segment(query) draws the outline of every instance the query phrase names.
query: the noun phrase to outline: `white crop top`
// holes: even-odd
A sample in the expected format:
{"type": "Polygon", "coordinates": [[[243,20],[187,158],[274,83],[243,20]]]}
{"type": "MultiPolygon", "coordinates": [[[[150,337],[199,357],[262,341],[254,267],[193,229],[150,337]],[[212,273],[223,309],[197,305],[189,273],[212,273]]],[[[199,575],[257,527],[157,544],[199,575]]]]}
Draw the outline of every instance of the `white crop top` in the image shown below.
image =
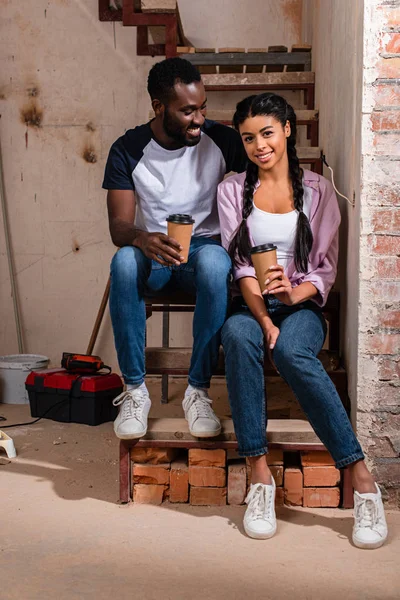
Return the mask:
{"type": "MultiPolygon", "coordinates": [[[[253,201],[253,209],[247,220],[249,230],[255,245],[270,243],[277,245],[277,256],[278,264],[282,265],[285,270],[293,258],[294,254],[294,246],[298,214],[297,210],[282,214],[278,213],[270,213],[262,210],[255,206],[253,201]]],[[[311,199],[305,192],[303,200],[303,209],[305,214],[309,219],[311,204],[311,199]]]]}

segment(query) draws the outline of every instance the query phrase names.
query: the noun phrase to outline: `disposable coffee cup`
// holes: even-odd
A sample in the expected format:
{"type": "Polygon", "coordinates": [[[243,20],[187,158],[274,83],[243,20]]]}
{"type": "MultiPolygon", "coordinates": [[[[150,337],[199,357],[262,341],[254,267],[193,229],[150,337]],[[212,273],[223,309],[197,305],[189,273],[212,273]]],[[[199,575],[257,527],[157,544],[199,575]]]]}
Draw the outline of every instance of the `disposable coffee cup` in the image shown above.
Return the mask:
{"type": "Polygon", "coordinates": [[[263,245],[254,246],[251,250],[251,257],[261,291],[262,292],[269,288],[264,284],[267,277],[266,271],[272,266],[277,264],[277,256],[276,252],[277,248],[274,244],[261,244],[263,245]]]}
{"type": "Polygon", "coordinates": [[[172,214],[167,219],[168,236],[176,240],[182,247],[180,254],[184,257],[183,263],[187,263],[194,221],[190,214],[172,214]]]}

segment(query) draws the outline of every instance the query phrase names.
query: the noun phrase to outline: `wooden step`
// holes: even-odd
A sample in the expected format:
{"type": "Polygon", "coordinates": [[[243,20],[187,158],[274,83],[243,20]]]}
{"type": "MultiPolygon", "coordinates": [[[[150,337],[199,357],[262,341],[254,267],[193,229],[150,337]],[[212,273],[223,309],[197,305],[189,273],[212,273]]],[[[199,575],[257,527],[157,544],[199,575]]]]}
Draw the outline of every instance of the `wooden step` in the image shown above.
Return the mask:
{"type": "MultiPolygon", "coordinates": [[[[311,51],[281,52],[282,51],[265,52],[245,52],[243,48],[223,48],[215,53],[206,53],[182,54],[181,56],[196,65],[217,65],[224,67],[224,72],[230,67],[237,69],[238,66],[252,65],[271,66],[278,66],[281,71],[286,66],[286,70],[294,70],[293,66],[300,71],[311,71],[311,51]]],[[[233,69],[228,72],[234,72],[233,69]]]]}
{"type": "Polygon", "coordinates": [[[140,0],[141,11],[144,13],[175,13],[176,9],[177,1],[175,0],[140,0]]]}
{"type": "MultiPolygon", "coordinates": [[[[233,109],[208,109],[207,111],[206,118],[215,121],[224,123],[231,124],[235,110],[233,109]]],[[[319,120],[319,110],[295,110],[298,125],[306,125],[319,120]]],[[[153,119],[155,115],[153,110],[150,110],[148,114],[149,119],[153,119]]]]}
{"type": "MultiPolygon", "coordinates": [[[[215,121],[219,121],[225,123],[231,123],[235,110],[233,109],[230,110],[226,109],[211,109],[207,111],[207,118],[215,121]]],[[[296,110],[297,124],[300,125],[305,125],[318,120],[319,116],[319,110],[296,110]]],[[[153,110],[149,114],[150,118],[154,117],[153,110]]]]}
{"type": "MultiPolygon", "coordinates": [[[[268,422],[267,433],[269,443],[274,444],[321,444],[321,443],[308,421],[293,419],[273,419],[268,422]]],[[[159,446],[162,447],[162,442],[178,442],[179,445],[184,445],[184,442],[190,442],[199,441],[190,434],[187,421],[183,418],[149,418],[147,434],[138,442],[155,441],[160,442],[159,446]]],[[[236,441],[232,419],[221,419],[222,431],[219,436],[212,438],[206,438],[210,442],[232,442],[236,441]]]]}
{"type": "Polygon", "coordinates": [[[203,82],[207,90],[211,90],[216,89],[220,90],[224,89],[228,90],[236,87],[239,89],[260,89],[274,86],[277,88],[295,89],[296,87],[304,87],[304,85],[313,85],[315,82],[315,76],[314,72],[298,72],[288,73],[259,73],[237,74],[207,74],[202,77],[203,82]]]}
{"type": "MultiPolygon", "coordinates": [[[[173,347],[168,348],[156,347],[147,347],[145,351],[146,359],[146,370],[147,374],[160,374],[167,373],[178,375],[184,375],[188,373],[192,352],[191,348],[173,347]]],[[[318,356],[327,372],[336,372],[343,371],[339,366],[339,358],[336,352],[326,350],[322,350],[318,356]]],[[[225,371],[223,350],[220,351],[218,366],[215,374],[220,375],[224,375],[225,371]]],[[[267,376],[278,376],[277,372],[268,361],[266,361],[265,372],[267,376]]]]}

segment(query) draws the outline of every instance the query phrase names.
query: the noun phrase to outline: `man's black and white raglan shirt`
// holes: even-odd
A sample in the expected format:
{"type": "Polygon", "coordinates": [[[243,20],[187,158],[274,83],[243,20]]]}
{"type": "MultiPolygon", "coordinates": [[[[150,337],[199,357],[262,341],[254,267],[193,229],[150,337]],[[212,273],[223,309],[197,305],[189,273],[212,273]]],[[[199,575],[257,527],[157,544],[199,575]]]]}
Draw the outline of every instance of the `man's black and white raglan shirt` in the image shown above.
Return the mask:
{"type": "Polygon", "coordinates": [[[136,197],[136,212],[135,225],[144,231],[166,233],[167,229],[166,218],[173,213],[182,213],[191,214],[195,220],[193,235],[204,236],[212,236],[220,233],[216,197],[218,184],[222,181],[226,173],[244,171],[246,167],[246,156],[240,137],[237,132],[228,127],[207,119],[202,127],[200,140],[196,146],[187,146],[174,150],[165,149],[155,140],[149,123],[137,127],[128,131],[112,145],[106,165],[103,188],[115,190],[134,190],[136,197]]]}

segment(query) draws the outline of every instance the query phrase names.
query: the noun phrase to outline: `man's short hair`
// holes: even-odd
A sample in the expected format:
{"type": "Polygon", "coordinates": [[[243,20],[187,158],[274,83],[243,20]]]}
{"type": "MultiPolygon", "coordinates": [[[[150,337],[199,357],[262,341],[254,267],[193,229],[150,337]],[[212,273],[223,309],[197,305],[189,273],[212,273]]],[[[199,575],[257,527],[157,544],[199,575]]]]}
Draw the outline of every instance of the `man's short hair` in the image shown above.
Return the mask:
{"type": "Polygon", "coordinates": [[[157,99],[164,103],[168,100],[176,83],[180,82],[187,84],[201,81],[201,76],[199,70],[187,60],[177,57],[166,59],[154,65],[149,72],[147,88],[150,96],[152,100],[157,99]]]}

